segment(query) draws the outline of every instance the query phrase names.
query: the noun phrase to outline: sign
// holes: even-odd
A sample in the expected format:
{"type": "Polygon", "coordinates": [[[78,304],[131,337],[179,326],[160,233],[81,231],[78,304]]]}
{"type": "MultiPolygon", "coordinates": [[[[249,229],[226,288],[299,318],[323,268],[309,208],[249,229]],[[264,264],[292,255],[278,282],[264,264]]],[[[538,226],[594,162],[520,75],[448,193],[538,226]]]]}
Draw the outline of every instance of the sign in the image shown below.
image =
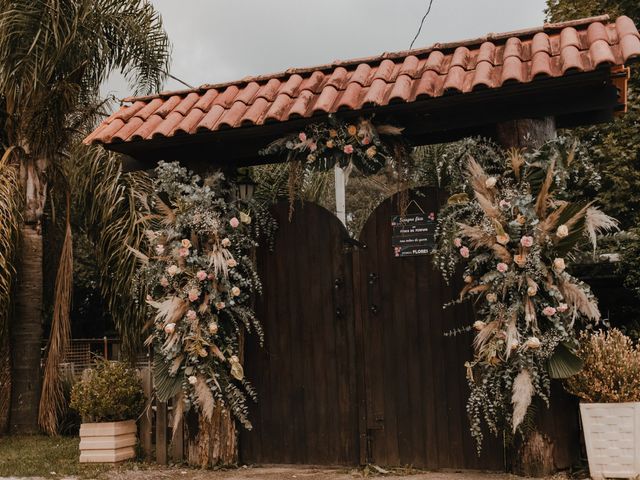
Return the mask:
{"type": "Polygon", "coordinates": [[[431,212],[429,213],[407,214],[403,216],[397,215],[392,216],[391,222],[392,232],[392,245],[395,257],[403,257],[425,255],[432,253],[436,246],[435,237],[436,226],[435,213],[431,212]]]}

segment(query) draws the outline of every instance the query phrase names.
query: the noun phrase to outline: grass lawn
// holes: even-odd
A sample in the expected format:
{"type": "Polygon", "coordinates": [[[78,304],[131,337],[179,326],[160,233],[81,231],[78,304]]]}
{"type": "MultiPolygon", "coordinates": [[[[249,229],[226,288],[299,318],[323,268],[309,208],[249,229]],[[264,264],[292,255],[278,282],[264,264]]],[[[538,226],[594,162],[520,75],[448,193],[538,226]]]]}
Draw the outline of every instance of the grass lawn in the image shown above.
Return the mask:
{"type": "MultiPolygon", "coordinates": [[[[21,436],[11,436],[9,437],[0,437],[0,477],[7,476],[37,476],[49,478],[60,478],[66,476],[76,476],[80,478],[94,478],[104,472],[114,469],[113,466],[102,464],[79,464],[79,438],[75,437],[21,436]]],[[[125,464],[116,468],[121,469],[129,467],[133,464],[125,464]]]]}

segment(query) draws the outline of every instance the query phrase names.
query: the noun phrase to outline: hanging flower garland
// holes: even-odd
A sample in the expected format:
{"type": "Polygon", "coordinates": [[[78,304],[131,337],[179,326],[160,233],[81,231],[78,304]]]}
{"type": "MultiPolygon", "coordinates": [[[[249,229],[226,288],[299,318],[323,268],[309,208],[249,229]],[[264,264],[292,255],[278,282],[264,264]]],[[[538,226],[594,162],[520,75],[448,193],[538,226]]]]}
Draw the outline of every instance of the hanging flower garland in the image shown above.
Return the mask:
{"type": "Polygon", "coordinates": [[[327,121],[308,125],[302,130],[276,140],[260,151],[260,155],[285,155],[290,165],[289,174],[289,197],[291,208],[304,182],[304,174],[309,171],[326,171],[332,169],[337,165],[349,172],[351,168],[356,168],[363,173],[369,175],[379,172],[385,166],[395,162],[400,176],[404,176],[406,169],[404,163],[410,158],[408,144],[401,134],[404,129],[388,124],[375,124],[372,118],[361,118],[356,122],[346,122],[330,114],[327,121]]]}
{"type": "Polygon", "coordinates": [[[257,222],[263,232],[273,232],[273,225],[255,205],[228,202],[229,192],[221,174],[202,179],[176,164],[161,163],[157,169],[156,192],[151,219],[155,227],[147,232],[149,250],[147,254],[136,252],[144,263],[138,275],[137,290],[146,290],[148,304],[155,313],[150,323],[150,334],[146,342],[154,349],[154,377],[158,399],[165,401],[178,395],[176,418],[193,406],[207,420],[211,420],[215,404],[225,405],[246,428],[252,428],[247,416],[247,395],[255,400],[255,392],[245,377],[239,353],[239,340],[242,331],[255,332],[262,338],[262,328],[251,307],[252,294],[261,292],[261,285],[249,253],[256,244],[252,237],[252,228],[257,222]]]}
{"type": "Polygon", "coordinates": [[[471,423],[471,431],[480,450],[482,438],[481,424],[483,419],[493,433],[506,429],[515,433],[521,425],[535,396],[549,403],[550,378],[564,378],[575,374],[581,367],[580,361],[573,353],[578,345],[576,321],[598,322],[600,318],[597,302],[588,286],[567,272],[567,267],[574,253],[590,240],[595,245],[597,234],[615,229],[617,223],[587,201],[572,201],[564,189],[576,168],[575,147],[563,156],[559,149],[545,148],[527,156],[515,151],[509,152],[507,165],[489,165],[491,175],[473,158],[467,159],[466,190],[451,197],[449,203],[440,213],[437,232],[439,247],[434,261],[449,279],[460,263],[464,265],[464,287],[460,293],[459,302],[470,298],[474,303],[478,319],[469,329],[475,330],[474,359],[466,364],[470,393],[467,408],[471,423]]]}

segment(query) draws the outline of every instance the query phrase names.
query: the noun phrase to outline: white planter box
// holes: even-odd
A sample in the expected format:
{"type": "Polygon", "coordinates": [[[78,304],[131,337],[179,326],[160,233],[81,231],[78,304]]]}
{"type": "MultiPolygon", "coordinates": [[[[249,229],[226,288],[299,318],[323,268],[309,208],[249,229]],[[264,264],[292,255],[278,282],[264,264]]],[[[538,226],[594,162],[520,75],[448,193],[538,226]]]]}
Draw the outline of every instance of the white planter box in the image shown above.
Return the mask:
{"type": "Polygon", "coordinates": [[[137,427],[135,420],[126,420],[128,421],[96,423],[82,423],[80,429],[80,463],[115,463],[135,457],[135,451],[137,427]]]}
{"type": "Polygon", "coordinates": [[[640,474],[640,401],[631,403],[581,403],[580,407],[591,478],[595,480],[606,478],[634,478],[640,474]]]}

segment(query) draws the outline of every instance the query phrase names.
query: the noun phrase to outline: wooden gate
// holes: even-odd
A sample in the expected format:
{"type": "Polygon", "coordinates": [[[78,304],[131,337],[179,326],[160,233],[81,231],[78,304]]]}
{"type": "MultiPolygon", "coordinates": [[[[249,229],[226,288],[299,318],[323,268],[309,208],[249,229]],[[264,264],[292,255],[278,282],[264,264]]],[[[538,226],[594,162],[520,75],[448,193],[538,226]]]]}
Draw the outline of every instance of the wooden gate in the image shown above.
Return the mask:
{"type": "MultiPolygon", "coordinates": [[[[258,256],[259,271],[265,290],[257,308],[265,330],[265,345],[262,349],[249,339],[245,356],[246,372],[261,398],[251,413],[254,430],[241,434],[241,460],[248,463],[271,463],[412,465],[421,468],[504,469],[503,444],[487,436],[483,456],[478,459],[469,431],[465,407],[467,392],[463,362],[471,357],[470,334],[445,338],[444,332],[474,321],[469,308],[459,307],[443,310],[442,305],[451,299],[455,288],[447,286],[432,265],[430,256],[394,258],[391,243],[391,215],[398,212],[393,198],[380,205],[367,222],[358,241],[350,241],[344,228],[334,215],[313,203],[297,208],[291,223],[287,220],[288,206],[280,203],[274,210],[279,226],[274,250],[260,249],[258,256]]],[[[434,189],[414,198],[423,210],[436,212],[441,200],[434,189]]]]}
{"type": "MultiPolygon", "coordinates": [[[[473,323],[473,312],[468,304],[443,309],[443,304],[451,300],[459,289],[457,285],[448,286],[434,267],[431,256],[394,257],[390,226],[392,215],[398,214],[397,197],[384,201],[369,218],[360,235],[360,242],[367,247],[355,251],[355,289],[360,297],[356,310],[356,321],[362,334],[363,360],[360,366],[366,388],[366,429],[369,440],[369,461],[381,465],[411,465],[427,469],[454,468],[502,470],[504,463],[502,442],[486,435],[482,457],[478,458],[469,427],[466,411],[467,388],[464,362],[471,357],[471,334],[444,336],[447,331],[473,323]]],[[[445,197],[433,188],[414,196],[410,211],[420,209],[426,213],[437,212],[445,197]]]]}
{"type": "Polygon", "coordinates": [[[246,376],[254,384],[260,400],[252,412],[253,431],[242,435],[240,442],[242,460],[249,463],[354,464],[358,461],[358,439],[356,379],[356,362],[351,292],[351,254],[343,241],[349,237],[343,226],[332,213],[314,204],[297,205],[292,221],[288,221],[288,205],[283,203],[272,210],[279,224],[273,252],[263,247],[258,253],[258,268],[264,291],[256,311],[264,326],[265,334],[264,349],[257,346],[254,338],[248,338],[245,359],[246,376]]]}

